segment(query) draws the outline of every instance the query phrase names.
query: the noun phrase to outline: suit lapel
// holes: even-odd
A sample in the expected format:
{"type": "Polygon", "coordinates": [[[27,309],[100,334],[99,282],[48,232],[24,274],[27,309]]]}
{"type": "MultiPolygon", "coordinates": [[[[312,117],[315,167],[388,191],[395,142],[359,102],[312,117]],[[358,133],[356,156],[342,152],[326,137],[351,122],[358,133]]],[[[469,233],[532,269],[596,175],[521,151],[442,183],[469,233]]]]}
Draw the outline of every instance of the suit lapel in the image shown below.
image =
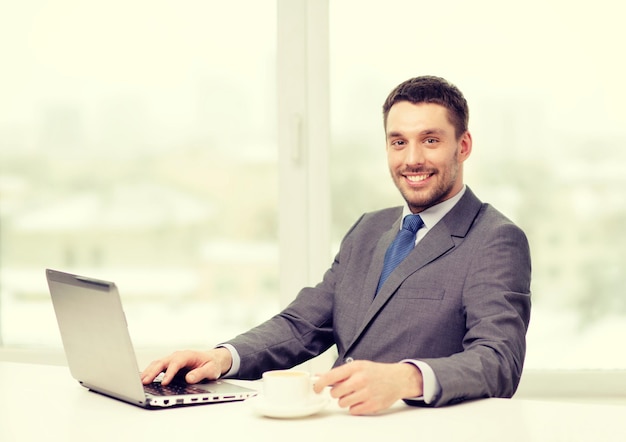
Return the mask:
{"type": "Polygon", "coordinates": [[[362,320],[351,343],[347,346],[346,351],[350,350],[375,316],[393,295],[406,278],[429,263],[435,260],[455,247],[454,237],[465,237],[479,211],[482,204],[471,191],[468,186],[463,197],[444,218],[431,229],[406,258],[390,275],[376,296],[375,292],[382,269],[386,250],[394,239],[400,225],[400,219],[395,222],[392,228],[385,232],[378,242],[375,253],[366,276],[365,288],[359,310],[359,316],[362,320]]]}
{"type": "MultiPolygon", "coordinates": [[[[384,258],[387,250],[399,232],[401,220],[401,213],[400,211],[397,221],[393,223],[393,226],[381,236],[374,251],[374,255],[367,273],[364,286],[367,292],[366,295],[371,295],[369,300],[373,299],[376,291],[384,263],[384,258]]],[[[366,302],[368,306],[372,302],[366,302]]]]}
{"type": "MultiPolygon", "coordinates": [[[[376,294],[376,291],[384,263],[384,259],[386,251],[399,231],[401,221],[402,209],[400,206],[395,217],[396,219],[388,230],[382,234],[377,244],[369,267],[365,275],[365,279],[363,287],[363,291],[359,305],[357,314],[359,326],[364,323],[366,315],[371,308],[372,302],[376,294]]],[[[358,336],[362,330],[358,329],[354,336],[358,336]]]]}

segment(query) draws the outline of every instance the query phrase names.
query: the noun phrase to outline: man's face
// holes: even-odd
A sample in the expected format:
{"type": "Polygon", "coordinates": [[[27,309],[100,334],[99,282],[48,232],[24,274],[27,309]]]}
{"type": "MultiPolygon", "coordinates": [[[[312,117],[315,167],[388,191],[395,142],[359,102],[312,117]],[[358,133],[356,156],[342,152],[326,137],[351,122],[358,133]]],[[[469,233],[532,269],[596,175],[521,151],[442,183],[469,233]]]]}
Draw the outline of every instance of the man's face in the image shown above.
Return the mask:
{"type": "Polygon", "coordinates": [[[389,169],[394,182],[413,213],[420,212],[455,195],[463,186],[462,164],[471,153],[472,141],[470,133],[466,132],[457,140],[454,127],[447,118],[447,108],[437,104],[427,103],[414,104],[403,101],[393,105],[388,114],[386,128],[386,145],[389,169]]]}

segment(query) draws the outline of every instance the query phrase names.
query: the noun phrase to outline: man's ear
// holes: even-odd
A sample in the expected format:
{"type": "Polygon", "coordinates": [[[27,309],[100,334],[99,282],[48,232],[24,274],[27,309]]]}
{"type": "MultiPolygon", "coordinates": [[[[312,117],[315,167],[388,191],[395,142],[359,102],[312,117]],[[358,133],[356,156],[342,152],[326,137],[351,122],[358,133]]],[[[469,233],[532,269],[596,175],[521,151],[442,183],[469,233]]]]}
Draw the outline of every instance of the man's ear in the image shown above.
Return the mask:
{"type": "Polygon", "coordinates": [[[466,131],[461,137],[459,141],[459,147],[460,145],[459,154],[459,159],[461,162],[466,160],[470,156],[472,149],[472,137],[469,131],[466,131]]]}

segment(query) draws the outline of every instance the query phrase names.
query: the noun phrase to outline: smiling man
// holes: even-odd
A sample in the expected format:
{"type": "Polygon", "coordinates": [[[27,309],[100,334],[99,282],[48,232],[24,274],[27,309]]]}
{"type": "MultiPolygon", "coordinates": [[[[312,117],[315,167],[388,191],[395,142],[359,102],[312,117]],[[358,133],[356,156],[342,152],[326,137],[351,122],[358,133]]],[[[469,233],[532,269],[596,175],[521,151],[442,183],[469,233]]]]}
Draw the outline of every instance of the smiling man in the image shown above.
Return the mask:
{"type": "Polygon", "coordinates": [[[191,369],[186,376],[188,383],[225,376],[256,380],[266,370],[292,367],[324,352],[332,345],[337,345],[338,357],[332,369],[321,375],[314,388],[318,391],[330,386],[331,395],[353,414],[369,414],[384,410],[400,399],[410,404],[439,406],[482,397],[511,397],[516,390],[522,373],[526,347],[525,338],[530,316],[530,287],[531,269],[529,245],[523,231],[493,207],[480,201],[463,182],[463,166],[472,151],[472,139],[468,127],[468,105],[460,91],[441,77],[424,76],[408,80],[394,89],[383,105],[387,158],[391,175],[406,204],[362,215],[344,237],[336,258],[318,286],[304,288],[286,309],[262,324],[209,351],[180,351],[149,364],[141,377],[146,384],[164,370],[164,383],[168,383],[181,368],[191,369]]]}

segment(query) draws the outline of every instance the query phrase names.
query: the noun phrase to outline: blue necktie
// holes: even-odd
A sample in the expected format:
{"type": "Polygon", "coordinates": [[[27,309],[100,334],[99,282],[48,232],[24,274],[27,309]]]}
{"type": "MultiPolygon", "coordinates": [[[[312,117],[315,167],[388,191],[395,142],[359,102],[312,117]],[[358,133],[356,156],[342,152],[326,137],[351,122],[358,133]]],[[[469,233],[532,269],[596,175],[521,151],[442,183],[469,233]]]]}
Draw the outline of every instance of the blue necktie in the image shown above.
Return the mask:
{"type": "Polygon", "coordinates": [[[402,228],[386,252],[384,262],[383,268],[376,292],[378,292],[387,278],[399,263],[408,255],[415,245],[416,233],[424,224],[419,215],[408,215],[404,218],[402,228]]]}

